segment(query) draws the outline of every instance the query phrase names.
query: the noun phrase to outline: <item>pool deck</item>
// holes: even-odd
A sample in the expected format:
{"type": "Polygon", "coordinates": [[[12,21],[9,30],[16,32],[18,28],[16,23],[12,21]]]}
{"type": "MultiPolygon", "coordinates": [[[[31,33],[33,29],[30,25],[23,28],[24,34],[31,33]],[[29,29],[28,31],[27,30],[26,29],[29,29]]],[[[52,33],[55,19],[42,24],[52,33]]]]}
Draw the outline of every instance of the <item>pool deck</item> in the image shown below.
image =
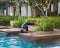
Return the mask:
{"type": "Polygon", "coordinates": [[[0,26],[0,31],[2,31],[8,33],[16,32],[20,32],[21,29],[19,28],[14,28],[10,26],[0,26]]]}
{"type": "Polygon", "coordinates": [[[0,31],[7,32],[5,33],[14,32],[20,32],[20,28],[14,28],[10,29],[0,29],[0,31]]]}
{"type": "Polygon", "coordinates": [[[53,31],[47,31],[49,32],[40,31],[32,33],[20,33],[19,36],[23,36],[36,39],[40,39],[53,38],[60,38],[60,30],[56,29],[53,31]]]}
{"type": "Polygon", "coordinates": [[[18,28],[14,28],[10,26],[0,26],[0,31],[2,31],[8,33],[14,33],[12,32],[17,33],[18,31],[20,37],[21,36],[25,36],[31,38],[38,39],[51,38],[60,38],[60,29],[54,29],[54,31],[46,31],[48,32],[42,31],[38,31],[26,33],[20,33],[20,30],[22,29],[18,28]]]}

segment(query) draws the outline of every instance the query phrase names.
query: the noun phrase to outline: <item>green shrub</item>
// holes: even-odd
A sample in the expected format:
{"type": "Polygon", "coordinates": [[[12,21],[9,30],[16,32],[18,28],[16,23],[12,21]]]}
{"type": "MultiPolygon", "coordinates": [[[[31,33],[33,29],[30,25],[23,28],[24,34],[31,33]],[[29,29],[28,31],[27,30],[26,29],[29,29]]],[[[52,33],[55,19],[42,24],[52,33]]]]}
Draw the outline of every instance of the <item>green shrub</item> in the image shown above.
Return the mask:
{"type": "Polygon", "coordinates": [[[47,18],[41,18],[39,21],[37,27],[36,25],[36,30],[43,31],[53,31],[54,29],[54,24],[52,20],[47,18]]]}
{"type": "Polygon", "coordinates": [[[10,25],[10,20],[17,20],[18,19],[17,16],[0,16],[0,25],[10,25]]]}
{"type": "Polygon", "coordinates": [[[49,17],[45,18],[46,17],[43,17],[39,18],[29,18],[26,20],[35,21],[39,24],[37,25],[35,25],[35,29],[41,31],[53,31],[54,29],[54,20],[53,19],[49,17]]]}
{"type": "MultiPolygon", "coordinates": [[[[12,20],[12,21],[19,20],[19,23],[16,24],[22,24],[22,22],[24,22],[27,19],[27,17],[20,17],[20,16],[0,16],[0,25],[10,25],[10,22],[12,20]]],[[[19,25],[17,25],[18,27],[19,25]]],[[[16,26],[16,25],[15,26],[16,26]]],[[[21,26],[21,25],[20,26],[21,26]]]]}
{"type": "Polygon", "coordinates": [[[0,19],[0,25],[9,25],[10,21],[7,19],[0,19]]]}
{"type": "Polygon", "coordinates": [[[28,18],[27,21],[37,21],[37,18],[28,18]]]}
{"type": "Polygon", "coordinates": [[[55,17],[54,20],[55,27],[56,29],[60,29],[60,17],[55,17]]]}
{"type": "Polygon", "coordinates": [[[16,28],[20,27],[20,22],[16,20],[16,21],[13,22],[13,27],[17,27],[16,28]]]}
{"type": "Polygon", "coordinates": [[[26,18],[20,18],[19,20],[15,20],[13,24],[13,27],[17,27],[17,28],[21,27],[21,26],[26,20],[26,18]]]}

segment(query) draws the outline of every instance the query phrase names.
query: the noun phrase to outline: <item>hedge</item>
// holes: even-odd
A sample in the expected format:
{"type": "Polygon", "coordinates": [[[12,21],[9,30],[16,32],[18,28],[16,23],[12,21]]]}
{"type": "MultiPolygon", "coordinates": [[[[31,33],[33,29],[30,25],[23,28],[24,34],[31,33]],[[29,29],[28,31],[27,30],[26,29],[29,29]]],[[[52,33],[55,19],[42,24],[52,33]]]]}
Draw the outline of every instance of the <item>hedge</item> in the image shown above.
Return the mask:
{"type": "Polygon", "coordinates": [[[0,16],[0,25],[10,25],[10,20],[17,20],[18,19],[17,16],[0,16]]]}

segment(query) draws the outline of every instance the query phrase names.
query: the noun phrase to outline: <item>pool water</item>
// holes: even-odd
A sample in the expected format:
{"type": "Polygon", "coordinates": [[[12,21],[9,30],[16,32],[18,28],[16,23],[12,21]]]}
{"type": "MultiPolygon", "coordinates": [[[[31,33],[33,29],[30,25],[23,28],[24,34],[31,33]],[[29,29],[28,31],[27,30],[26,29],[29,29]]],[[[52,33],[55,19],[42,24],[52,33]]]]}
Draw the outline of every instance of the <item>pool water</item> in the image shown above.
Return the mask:
{"type": "MultiPolygon", "coordinates": [[[[30,39],[29,38],[19,37],[19,36],[5,36],[5,35],[0,35],[0,48],[60,48],[60,45],[56,45],[51,43],[49,44],[49,42],[47,41],[48,42],[44,41],[44,43],[43,43],[43,40],[38,40],[37,42],[36,40],[30,39]],[[30,40],[28,41],[28,40],[30,40]],[[40,42],[41,41],[41,42],[40,42]],[[37,43],[38,42],[38,43],[37,43]],[[46,44],[47,43],[47,44],[46,44]]],[[[52,41],[51,41],[52,42],[52,41]]]]}

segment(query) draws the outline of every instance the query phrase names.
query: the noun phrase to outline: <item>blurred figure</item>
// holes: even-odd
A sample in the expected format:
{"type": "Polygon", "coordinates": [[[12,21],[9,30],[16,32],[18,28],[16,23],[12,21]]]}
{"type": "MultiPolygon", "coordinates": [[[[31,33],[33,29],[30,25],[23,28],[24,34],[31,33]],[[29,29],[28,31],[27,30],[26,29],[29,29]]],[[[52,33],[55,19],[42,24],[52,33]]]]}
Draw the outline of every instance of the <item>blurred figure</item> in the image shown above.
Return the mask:
{"type": "Polygon", "coordinates": [[[28,33],[28,25],[35,25],[35,21],[27,21],[23,23],[21,27],[21,33],[28,33]]]}

